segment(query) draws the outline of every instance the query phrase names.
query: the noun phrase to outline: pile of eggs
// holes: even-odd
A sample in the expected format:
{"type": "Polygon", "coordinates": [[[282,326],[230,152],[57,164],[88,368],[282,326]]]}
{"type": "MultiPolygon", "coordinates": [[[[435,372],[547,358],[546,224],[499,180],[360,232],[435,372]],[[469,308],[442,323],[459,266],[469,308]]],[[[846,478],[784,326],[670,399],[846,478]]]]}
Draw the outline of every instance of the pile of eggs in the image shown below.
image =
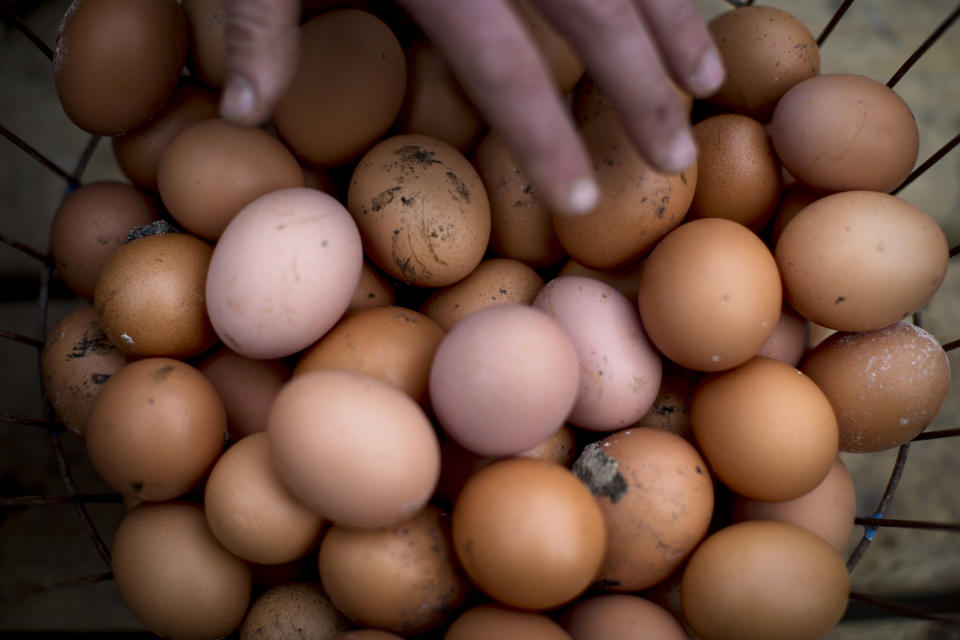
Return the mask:
{"type": "Polygon", "coordinates": [[[933,420],[946,396],[950,371],[944,351],[931,335],[903,320],[933,297],[945,276],[949,255],[945,234],[926,213],[889,193],[907,177],[917,158],[915,118],[895,91],[857,75],[820,75],[817,47],[804,25],[778,8],[744,7],[722,14],[708,25],[729,70],[724,87],[697,111],[698,164],[674,176],[657,173],[632,149],[609,102],[570,49],[525,0],[514,4],[536,40],[592,156],[602,198],[595,212],[576,218],[550,215],[501,140],[491,135],[434,50],[398,11],[373,2],[306,2],[298,69],[269,127],[244,128],[216,118],[216,92],[223,82],[223,12],[215,0],[77,0],[63,20],[54,59],[57,90],[65,113],[83,130],[111,137],[118,164],[133,183],[87,183],[66,196],[51,227],[51,249],[59,275],[88,304],[60,319],[43,348],[43,389],[60,422],[86,442],[92,465],[130,507],[112,541],[115,584],[128,609],[152,632],[169,637],[291,637],[300,632],[318,638],[657,638],[818,638],[839,621],[846,607],[850,581],[841,556],[855,523],[853,483],[837,452],[875,452],[909,442],[933,420]],[[811,325],[833,332],[812,348],[811,325]]]}

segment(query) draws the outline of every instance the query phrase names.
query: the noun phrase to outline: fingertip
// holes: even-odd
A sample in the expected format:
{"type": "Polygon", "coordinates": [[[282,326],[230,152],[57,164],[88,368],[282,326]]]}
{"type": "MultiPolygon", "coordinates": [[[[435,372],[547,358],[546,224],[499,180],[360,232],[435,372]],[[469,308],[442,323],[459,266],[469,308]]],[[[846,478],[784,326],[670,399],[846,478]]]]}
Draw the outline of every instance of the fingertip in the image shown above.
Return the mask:
{"type": "Polygon", "coordinates": [[[557,212],[561,215],[575,217],[588,215],[598,204],[600,197],[599,187],[593,175],[587,174],[574,179],[568,186],[562,207],[557,212]]]}
{"type": "Polygon", "coordinates": [[[701,98],[708,97],[717,91],[722,85],[725,79],[725,69],[716,48],[710,47],[701,57],[694,70],[687,79],[688,85],[695,96],[701,98]]]}
{"type": "Polygon", "coordinates": [[[678,173],[690,168],[697,160],[697,147],[689,129],[683,129],[675,134],[663,150],[659,159],[658,168],[667,173],[678,173]]]}
{"type": "Polygon", "coordinates": [[[226,79],[220,96],[219,111],[221,118],[240,124],[257,124],[259,119],[257,115],[258,107],[257,93],[252,83],[241,75],[231,74],[226,79]]]}

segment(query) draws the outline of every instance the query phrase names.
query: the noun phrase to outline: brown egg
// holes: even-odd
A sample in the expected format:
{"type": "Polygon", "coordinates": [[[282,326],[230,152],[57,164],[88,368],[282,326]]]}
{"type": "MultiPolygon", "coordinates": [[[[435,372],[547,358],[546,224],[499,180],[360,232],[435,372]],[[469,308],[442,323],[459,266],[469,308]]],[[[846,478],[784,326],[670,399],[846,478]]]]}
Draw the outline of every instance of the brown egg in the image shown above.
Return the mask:
{"type": "Polygon", "coordinates": [[[96,312],[91,306],[84,306],[71,311],[59,320],[49,333],[42,349],[40,366],[44,393],[57,419],[69,430],[82,438],[85,433],[88,419],[93,403],[103,384],[127,363],[127,359],[102,332],[96,312]]]}
{"type": "Polygon", "coordinates": [[[94,303],[104,332],[121,351],[132,357],[166,356],[173,358],[186,358],[203,353],[218,341],[206,312],[204,286],[212,254],[211,246],[196,237],[180,233],[165,233],[140,238],[122,245],[104,266],[95,290],[94,303]]]}
{"type": "Polygon", "coordinates": [[[785,228],[776,246],[775,256],[782,277],[786,301],[804,317],[823,326],[843,331],[864,331],[882,328],[898,322],[906,315],[923,307],[938,289],[945,277],[949,259],[949,248],[945,235],[936,221],[916,206],[890,195],[865,191],[850,191],[821,198],[803,209],[785,228]]]}
{"type": "Polygon", "coordinates": [[[598,638],[605,640],[632,640],[638,637],[656,638],[658,640],[687,640],[688,638],[683,628],[669,612],[653,602],[637,596],[624,594],[609,594],[582,599],[565,610],[561,619],[563,626],[574,640],[594,640],[598,638]]]}
{"type": "Polygon", "coordinates": [[[694,125],[693,131],[699,150],[697,184],[688,215],[689,219],[708,217],[726,218],[741,223],[755,231],[762,229],[771,219],[779,205],[782,186],[781,170],[770,140],[762,124],[750,117],[737,114],[725,114],[706,118],[694,125]]]}
{"type": "Polygon", "coordinates": [[[447,334],[437,351],[430,371],[429,394],[436,417],[443,429],[463,446],[478,454],[489,456],[513,455],[538,444],[565,422],[576,400],[579,386],[579,363],[576,349],[560,325],[545,313],[526,305],[510,304],[489,307],[475,312],[462,320],[447,334]]]}
{"type": "Polygon", "coordinates": [[[806,352],[809,339],[809,325],[807,321],[789,306],[784,304],[779,319],[768,339],[760,349],[756,355],[777,359],[795,367],[799,366],[806,352]]]}
{"type": "Polygon", "coordinates": [[[295,637],[307,637],[319,640],[331,640],[349,629],[349,625],[330,601],[319,584],[308,582],[292,582],[274,587],[259,596],[251,605],[239,633],[240,640],[284,640],[295,637]]]}
{"type": "Polygon", "coordinates": [[[451,284],[465,277],[479,264],[487,247],[490,231],[490,210],[485,189],[476,171],[465,157],[447,143],[428,136],[409,134],[391,137],[380,142],[363,156],[352,175],[346,204],[359,228],[367,257],[387,274],[397,280],[419,286],[436,287],[451,284]]]}
{"type": "Polygon", "coordinates": [[[822,195],[812,191],[800,183],[795,182],[784,188],[780,203],[767,230],[770,247],[775,247],[783,230],[792,219],[804,208],[821,197],[822,195]]]}
{"type": "Polygon", "coordinates": [[[902,322],[882,329],[858,333],[838,332],[826,339],[807,355],[801,368],[819,386],[830,402],[837,417],[841,451],[870,452],[893,448],[910,441],[923,431],[938,414],[948,394],[950,382],[950,366],[946,353],[934,337],[921,328],[902,322]]]}
{"type": "Polygon", "coordinates": [[[221,547],[208,528],[200,505],[182,502],[141,504],[128,513],[117,528],[112,545],[112,571],[117,590],[128,609],[151,633],[170,638],[217,638],[227,636],[239,627],[247,610],[251,593],[250,570],[244,562],[221,547]]]}
{"type": "Polygon", "coordinates": [[[464,153],[468,153],[483,132],[485,124],[479,113],[465,94],[441,55],[429,41],[421,40],[408,46],[405,51],[407,76],[403,105],[394,126],[399,133],[411,133],[428,135],[443,140],[464,153]]]}
{"type": "Polygon", "coordinates": [[[592,491],[602,511],[607,533],[606,554],[595,579],[598,588],[620,592],[630,592],[653,586],[671,574],[705,536],[713,512],[714,498],[713,483],[704,460],[691,444],[679,436],[660,429],[632,428],[611,434],[602,440],[586,446],[573,466],[573,471],[592,491]]]}
{"type": "Polygon", "coordinates": [[[824,193],[857,190],[889,192],[902,183],[912,170],[917,158],[919,141],[917,124],[911,110],[899,95],[885,85],[870,78],[849,74],[830,74],[807,79],[791,88],[778,103],[771,122],[770,133],[777,154],[786,169],[799,181],[816,191],[824,193]]]}
{"type": "Polygon", "coordinates": [[[598,280],[579,276],[562,276],[549,281],[536,296],[533,305],[556,320],[571,339],[577,351],[580,370],[580,382],[576,401],[567,419],[570,423],[585,429],[608,432],[628,427],[642,417],[655,400],[660,385],[662,370],[662,357],[648,339],[641,324],[637,306],[611,286],[598,280]]]}
{"type": "Polygon", "coordinates": [[[200,372],[186,363],[166,358],[147,358],[129,364],[117,372],[104,384],[95,400],[89,417],[86,435],[87,450],[94,468],[110,487],[123,495],[150,501],[170,500],[181,496],[196,486],[207,474],[222,450],[227,419],[222,403],[214,388],[200,372]]]}
{"type": "Polygon", "coordinates": [[[333,637],[332,640],[403,640],[401,636],[385,631],[373,629],[363,629],[343,632],[333,637]]]}
{"type": "Polygon", "coordinates": [[[274,401],[268,420],[268,429],[276,463],[286,483],[295,495],[318,513],[338,524],[368,528],[392,525],[409,517],[424,507],[436,488],[440,462],[439,446],[431,423],[420,407],[406,394],[390,384],[356,372],[330,369],[306,372],[287,383],[274,401]]]}
{"type": "Polygon", "coordinates": [[[218,89],[222,87],[225,75],[226,45],[226,18],[223,0],[183,0],[182,5],[190,27],[190,41],[189,66],[200,80],[212,88],[218,89]]]}
{"type": "Polygon", "coordinates": [[[258,128],[243,127],[215,117],[195,123],[181,131],[168,145],[160,160],[157,178],[161,198],[174,219],[189,231],[209,240],[216,240],[237,213],[258,197],[279,189],[305,186],[303,172],[293,155],[275,138],[258,128]]]}
{"type": "Polygon", "coordinates": [[[118,164],[126,176],[137,186],[154,192],[158,191],[157,176],[161,156],[169,144],[182,130],[199,121],[217,117],[217,95],[189,80],[183,79],[162,109],[151,121],[132,131],[112,138],[112,148],[118,164]]]}
{"type": "Polygon", "coordinates": [[[290,369],[283,360],[256,360],[243,356],[223,347],[206,357],[196,365],[214,386],[223,401],[226,410],[228,431],[231,439],[235,441],[249,435],[266,429],[268,412],[273,400],[284,382],[290,378],[290,369]]]}
{"type": "Polygon", "coordinates": [[[544,203],[539,200],[533,186],[509,149],[502,140],[492,134],[488,134],[480,142],[471,158],[486,188],[491,210],[491,225],[490,248],[500,256],[516,259],[533,267],[540,267],[555,264],[566,255],[554,229],[552,216],[544,203]]]}
{"type": "Polygon", "coordinates": [[[526,458],[514,458],[492,462],[473,475],[464,487],[453,510],[453,538],[458,557],[472,580],[489,595],[509,605],[526,609],[548,609],[568,602],[585,590],[593,579],[604,556],[605,542],[604,517],[591,492],[565,467],[544,461],[526,458]]]}
{"type": "Polygon", "coordinates": [[[262,432],[253,434],[235,443],[220,456],[210,473],[204,489],[204,511],[211,530],[220,543],[228,550],[247,561],[263,564],[278,564],[293,561],[306,555],[319,542],[323,519],[294,497],[284,484],[273,460],[268,434],[262,432]]]}
{"type": "Polygon", "coordinates": [[[144,124],[156,114],[174,91],[187,56],[188,44],[188,23],[177,0],[84,0],[71,4],[61,23],[56,42],[53,65],[57,95],[65,113],[77,126],[92,134],[112,136],[130,131],[144,124]]]}
{"type": "Polygon", "coordinates": [[[699,449],[718,478],[736,492],[754,499],[768,501],[790,500],[809,492],[822,481],[835,461],[838,445],[837,422],[828,399],[812,380],[794,367],[770,358],[757,357],[732,370],[705,376],[696,390],[691,408],[691,421],[699,449]]]}
{"type": "Polygon", "coordinates": [[[501,640],[572,640],[561,626],[545,615],[537,613],[517,610],[491,604],[480,604],[461,614],[448,628],[443,640],[487,640],[494,638],[501,640]]]}
{"type": "Polygon", "coordinates": [[[586,266],[597,269],[610,269],[624,266],[640,259],[665,235],[679,224],[686,214],[692,200],[697,179],[697,169],[695,165],[678,174],[661,174],[651,169],[634,149],[615,113],[607,110],[582,127],[581,132],[593,162],[595,177],[599,184],[601,196],[598,206],[588,215],[576,217],[554,215],[554,226],[561,243],[571,258],[586,266]]]}
{"type": "Polygon", "coordinates": [[[352,9],[337,9],[317,15],[301,25],[298,67],[292,83],[274,112],[274,123],[280,135],[297,154],[311,163],[321,166],[338,166],[359,156],[387,131],[399,112],[405,91],[406,75],[404,56],[400,43],[387,25],[373,14],[352,9]]]}
{"type": "Polygon", "coordinates": [[[537,272],[522,262],[506,258],[491,258],[482,262],[468,276],[454,284],[436,290],[423,303],[420,310],[448,331],[466,315],[485,307],[512,303],[531,304],[537,293],[543,286],[543,280],[537,272]]]}
{"type": "Polygon", "coordinates": [[[519,453],[517,457],[526,457],[539,459],[569,467],[574,461],[577,452],[575,435],[572,426],[564,424],[539,444],[523,452],[519,453]]]}
{"type": "Polygon", "coordinates": [[[818,47],[814,38],[802,22],[785,11],[772,7],[744,6],[720,14],[707,25],[719,51],[727,73],[724,84],[709,100],[711,104],[764,121],[769,120],[778,101],[792,86],[819,73],[820,59],[818,47]]]}
{"type": "Polygon", "coordinates": [[[57,272],[72,291],[89,302],[93,302],[96,283],[102,269],[109,258],[122,244],[133,227],[145,225],[159,219],[159,209],[154,199],[130,185],[112,181],[91,182],[70,192],[59,205],[50,227],[50,249],[57,272]]]}
{"type": "Polygon", "coordinates": [[[635,304],[637,300],[641,273],[643,265],[641,261],[616,269],[608,270],[599,270],[586,267],[572,259],[566,261],[557,273],[557,276],[582,276],[594,278],[610,285],[621,293],[635,304]]]}
{"type": "Polygon", "coordinates": [[[755,355],[772,332],[778,320],[782,303],[780,278],[776,262],[764,243],[743,225],[720,218],[705,218],[686,223],[672,232],[660,242],[644,263],[639,291],[638,304],[644,328],[654,344],[664,355],[683,367],[701,371],[718,371],[737,366],[755,355]]]}
{"type": "MultiPolygon", "coordinates": [[[[572,108],[574,119],[581,128],[588,122],[596,117],[599,113],[613,109],[613,105],[608,96],[599,87],[589,75],[584,75],[573,90],[573,101],[572,108]]],[[[672,80],[667,78],[676,93],[677,97],[688,116],[692,112],[693,97],[678,87],[672,80]]]]}
{"type": "Polygon", "coordinates": [[[388,383],[403,391],[423,406],[427,406],[427,392],[430,366],[435,352],[445,335],[445,331],[433,320],[416,311],[394,306],[379,306],[358,311],[346,317],[311,347],[304,352],[298,361],[294,375],[321,369],[343,369],[365,374],[388,383]]]}
{"type": "Polygon", "coordinates": [[[774,521],[753,521],[735,524],[709,536],[692,555],[683,576],[682,587],[683,608],[688,622],[703,640],[738,638],[777,638],[793,640],[813,640],[823,637],[841,618],[846,608],[849,594],[849,577],[842,557],[819,536],[797,526],[774,521]]]}
{"type": "Polygon", "coordinates": [[[650,427],[666,430],[691,440],[692,436],[689,410],[695,389],[702,375],[698,372],[678,367],[666,360],[663,371],[660,388],[657,396],[649,411],[633,426],[638,427],[650,427]]]}
{"type": "Polygon", "coordinates": [[[520,21],[524,25],[546,64],[560,94],[568,92],[577,84],[584,72],[584,65],[570,43],[541,12],[534,2],[527,0],[511,0],[511,5],[520,21]]]}
{"type": "Polygon", "coordinates": [[[396,290],[383,274],[366,259],[364,259],[359,283],[352,299],[348,307],[348,311],[356,311],[370,307],[394,305],[396,299],[396,290]]]}
{"type": "Polygon", "coordinates": [[[853,479],[839,455],[824,480],[808,493],[792,500],[776,502],[765,502],[733,496],[732,515],[735,522],[747,520],[775,520],[800,526],[824,538],[841,555],[846,548],[854,528],[856,507],[856,496],[853,479]]]}
{"type": "Polygon", "coordinates": [[[411,517],[395,525],[374,529],[358,529],[335,525],[324,535],[319,554],[319,570],[323,586],[334,605],[356,626],[381,628],[407,636],[427,632],[445,624],[465,602],[471,587],[459,565],[451,538],[449,517],[433,507],[428,507],[411,517]]]}

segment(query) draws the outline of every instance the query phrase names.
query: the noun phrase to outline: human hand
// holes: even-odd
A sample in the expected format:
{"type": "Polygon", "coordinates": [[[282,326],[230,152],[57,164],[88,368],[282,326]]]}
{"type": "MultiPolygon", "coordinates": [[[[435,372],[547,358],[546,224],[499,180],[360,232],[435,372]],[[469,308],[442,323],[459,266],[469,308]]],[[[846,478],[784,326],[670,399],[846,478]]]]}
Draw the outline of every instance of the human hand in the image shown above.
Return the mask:
{"type": "MultiPolygon", "coordinates": [[[[462,86],[495,131],[509,145],[543,199],[558,214],[581,215],[591,211],[600,198],[588,156],[537,49],[506,0],[396,0],[406,9],[446,58],[462,86]]],[[[572,44],[586,64],[592,77],[606,91],[640,153],[655,167],[666,172],[679,172],[695,162],[696,150],[685,113],[667,77],[696,97],[705,97],[720,87],[725,76],[721,61],[704,24],[690,0],[534,0],[541,12],[572,44]]],[[[296,64],[298,5],[297,0],[224,0],[227,17],[227,76],[220,112],[226,118],[251,125],[266,120],[290,81],[296,64]]]]}

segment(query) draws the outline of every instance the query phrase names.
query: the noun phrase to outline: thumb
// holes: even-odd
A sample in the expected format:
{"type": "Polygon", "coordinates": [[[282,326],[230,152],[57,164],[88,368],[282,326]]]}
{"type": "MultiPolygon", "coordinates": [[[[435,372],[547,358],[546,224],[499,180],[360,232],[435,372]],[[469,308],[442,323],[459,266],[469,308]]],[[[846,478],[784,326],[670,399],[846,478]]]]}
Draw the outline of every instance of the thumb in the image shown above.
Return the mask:
{"type": "Polygon", "coordinates": [[[220,114],[223,118],[240,124],[257,125],[267,120],[294,77],[298,55],[300,2],[296,0],[224,0],[226,19],[226,76],[220,100],[220,114]]]}

